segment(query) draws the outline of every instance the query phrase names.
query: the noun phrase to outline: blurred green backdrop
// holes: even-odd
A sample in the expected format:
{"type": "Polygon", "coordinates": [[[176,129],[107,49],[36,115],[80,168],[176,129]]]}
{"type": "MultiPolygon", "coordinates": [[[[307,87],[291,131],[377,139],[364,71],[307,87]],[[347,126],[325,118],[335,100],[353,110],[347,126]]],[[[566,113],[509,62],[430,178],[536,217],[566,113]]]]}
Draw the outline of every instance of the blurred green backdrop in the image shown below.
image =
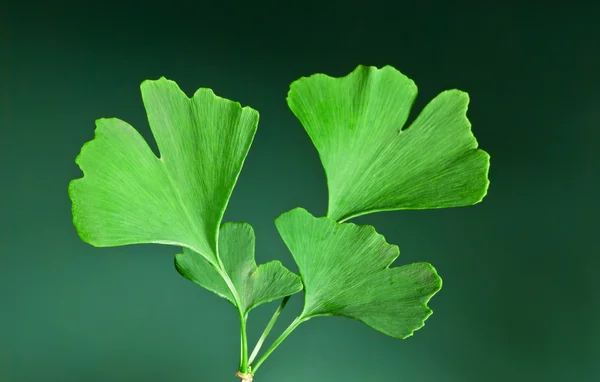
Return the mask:
{"type": "MultiPolygon", "coordinates": [[[[397,263],[431,261],[444,279],[444,289],[430,301],[434,312],[423,329],[405,341],[389,338],[360,323],[338,317],[312,320],[293,333],[262,367],[256,381],[447,381],[600,381],[600,305],[595,277],[600,261],[597,236],[598,142],[600,135],[600,5],[547,2],[542,6],[467,2],[359,2],[343,1],[261,2],[97,1],[93,2],[57,1],[49,2],[4,1],[0,7],[0,153],[1,157],[0,272],[0,382],[160,382],[233,381],[238,359],[238,326],[235,311],[228,303],[177,275],[173,265],[174,247],[145,245],[98,250],[80,241],[72,225],[66,184],[81,174],[74,161],[82,144],[92,138],[95,118],[116,116],[129,122],[151,140],[139,92],[140,81],[165,76],[178,82],[189,95],[199,87],[211,87],[217,94],[256,108],[262,114],[258,133],[226,213],[226,220],[251,222],[257,234],[257,261],[279,259],[292,269],[296,269],[272,222],[275,216],[299,205],[320,216],[326,212],[326,183],[315,149],[284,101],[290,81],[318,72],[341,77],[359,65],[392,65],[415,80],[420,89],[416,111],[443,89],[459,88],[471,94],[469,115],[480,146],[492,155],[491,188],[483,203],[467,208],[430,211],[380,213],[355,220],[373,225],[402,251],[397,263]]],[[[272,303],[257,310],[249,317],[252,343],[277,305],[272,303]]],[[[294,297],[275,330],[280,331],[300,309],[300,296],[294,297]]]]}

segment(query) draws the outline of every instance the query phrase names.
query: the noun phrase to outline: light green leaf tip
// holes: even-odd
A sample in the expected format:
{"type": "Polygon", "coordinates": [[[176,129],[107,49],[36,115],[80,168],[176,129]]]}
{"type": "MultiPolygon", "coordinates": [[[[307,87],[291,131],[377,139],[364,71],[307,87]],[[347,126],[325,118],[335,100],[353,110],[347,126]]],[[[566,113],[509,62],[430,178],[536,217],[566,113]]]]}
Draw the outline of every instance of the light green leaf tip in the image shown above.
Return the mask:
{"type": "MultiPolygon", "coordinates": [[[[302,290],[302,283],[300,277],[286,269],[279,261],[272,261],[257,267],[254,258],[255,238],[253,229],[249,224],[228,222],[221,225],[219,240],[219,254],[225,269],[239,295],[240,301],[240,307],[243,313],[247,314],[250,310],[259,305],[294,294],[302,290]]],[[[217,270],[205,260],[186,248],[183,253],[176,255],[175,265],[177,269],[184,277],[225,298],[236,306],[235,298],[217,270]]]]}
{"type": "Polygon", "coordinates": [[[98,247],[103,247],[142,243],[157,243],[181,246],[200,254],[213,264],[218,264],[217,243],[218,229],[226,206],[256,132],[259,116],[257,111],[217,96],[210,89],[200,88],[190,100],[175,82],[163,78],[142,82],[141,91],[150,126],[160,152],[160,158],[156,157],[140,134],[126,122],[115,118],[96,120],[95,139],[84,145],[76,161],[84,173],[83,178],[73,180],[68,187],[72,204],[73,222],[82,240],[98,247]]]}
{"type": "Polygon", "coordinates": [[[444,208],[471,205],[483,200],[488,188],[489,154],[479,149],[466,114],[469,101],[468,93],[457,90],[444,91],[432,100],[409,127],[403,129],[417,95],[417,88],[414,82],[391,66],[379,68],[360,65],[346,77],[336,78],[321,74],[302,78],[292,83],[287,99],[289,107],[303,125],[318,151],[326,173],[329,191],[328,217],[340,222],[360,215],[385,210],[444,208]]]}
{"type": "Polygon", "coordinates": [[[275,223],[280,234],[298,265],[304,285],[305,301],[301,319],[319,316],[342,316],[359,320],[379,331],[392,337],[403,338],[411,336],[414,331],[424,326],[424,322],[432,313],[427,304],[431,297],[441,289],[442,282],[432,265],[424,262],[389,268],[390,264],[400,255],[398,247],[387,243],[382,235],[378,234],[372,226],[338,223],[327,217],[316,218],[302,208],[297,208],[279,216],[275,223]]]}

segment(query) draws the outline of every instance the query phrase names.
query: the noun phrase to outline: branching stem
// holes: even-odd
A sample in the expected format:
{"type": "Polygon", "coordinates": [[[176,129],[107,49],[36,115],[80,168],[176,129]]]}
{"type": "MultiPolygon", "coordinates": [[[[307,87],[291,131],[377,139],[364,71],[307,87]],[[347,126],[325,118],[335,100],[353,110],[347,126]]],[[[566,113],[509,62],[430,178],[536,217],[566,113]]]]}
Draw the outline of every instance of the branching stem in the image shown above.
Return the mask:
{"type": "Polygon", "coordinates": [[[255,365],[252,366],[253,373],[255,373],[272,352],[285,340],[290,333],[294,330],[302,323],[308,319],[308,318],[301,315],[296,318],[274,342],[265,352],[258,360],[255,365]]]}
{"type": "Polygon", "coordinates": [[[265,340],[274,326],[279,316],[285,307],[287,303],[291,296],[284,297],[279,306],[273,315],[262,334],[252,352],[248,361],[249,364],[253,364],[252,363],[258,354],[265,340]]]}

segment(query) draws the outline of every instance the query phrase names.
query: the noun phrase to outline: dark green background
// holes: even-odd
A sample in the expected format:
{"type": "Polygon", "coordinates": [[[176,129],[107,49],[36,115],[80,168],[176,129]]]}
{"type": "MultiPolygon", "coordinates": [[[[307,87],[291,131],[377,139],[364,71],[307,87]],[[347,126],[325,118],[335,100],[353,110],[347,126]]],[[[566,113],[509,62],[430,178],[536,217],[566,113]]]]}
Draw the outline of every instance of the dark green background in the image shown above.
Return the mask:
{"type": "MultiPolygon", "coordinates": [[[[326,183],[315,149],[284,101],[290,81],[317,71],[341,77],[359,65],[392,65],[415,80],[420,89],[417,110],[440,91],[457,87],[471,94],[469,115],[480,146],[492,155],[491,188],[484,202],[473,207],[431,211],[389,212],[356,219],[371,224],[402,251],[397,263],[429,260],[444,278],[444,288],[430,303],[435,312],[424,328],[405,341],[389,338],[358,322],[340,318],[314,319],[295,331],[261,368],[256,381],[446,381],[600,381],[600,307],[596,277],[600,265],[598,245],[598,140],[600,136],[600,5],[539,2],[540,6],[457,2],[351,2],[345,1],[237,3],[199,0],[185,4],[175,1],[155,2],[16,2],[0,5],[0,153],[1,157],[0,274],[0,382],[162,382],[233,381],[238,359],[237,314],[229,304],[179,276],[173,268],[174,247],[143,245],[98,250],[80,241],[71,223],[67,183],[81,174],[74,161],[82,144],[92,138],[95,118],[116,116],[129,122],[151,139],[139,93],[140,81],[164,76],[177,81],[189,95],[202,86],[261,111],[259,130],[226,214],[226,220],[249,221],[256,229],[258,262],[277,258],[296,270],[271,221],[281,213],[299,205],[323,216],[326,206],[326,183]]],[[[252,312],[250,324],[252,343],[276,306],[271,304],[252,312]]],[[[301,306],[297,295],[276,330],[288,324],[301,306]]]]}

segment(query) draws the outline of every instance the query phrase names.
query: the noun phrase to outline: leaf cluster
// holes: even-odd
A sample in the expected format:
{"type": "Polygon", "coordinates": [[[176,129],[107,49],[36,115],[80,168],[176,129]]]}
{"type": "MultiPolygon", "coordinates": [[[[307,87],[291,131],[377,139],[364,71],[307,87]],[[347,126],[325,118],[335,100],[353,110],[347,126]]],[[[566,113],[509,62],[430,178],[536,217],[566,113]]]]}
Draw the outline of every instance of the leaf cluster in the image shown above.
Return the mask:
{"type": "Polygon", "coordinates": [[[342,316],[356,319],[389,336],[405,339],[422,326],[432,312],[427,301],[441,289],[441,279],[432,265],[424,262],[391,267],[399,254],[398,247],[388,243],[373,227],[347,222],[353,217],[381,211],[445,208],[472,205],[481,201],[488,189],[489,154],[479,149],[466,115],[469,99],[467,93],[456,90],[444,91],[428,103],[409,126],[405,126],[418,93],[414,82],[392,67],[358,66],[351,74],[337,79],[320,73],[293,82],[287,97],[288,106],[304,127],[318,152],[328,180],[328,208],[326,216],[316,217],[301,207],[281,214],[274,223],[298,266],[299,276],[288,270],[277,259],[257,266],[254,255],[255,237],[252,227],[245,222],[222,222],[223,215],[257,129],[259,117],[258,111],[215,95],[211,89],[200,88],[190,99],[174,82],[164,78],[142,82],[141,92],[148,119],[161,156],[156,156],[142,137],[130,124],[116,118],[96,120],[95,138],[84,145],[76,161],[85,175],[69,184],[74,224],[82,240],[100,248],[142,243],[159,243],[183,248],[175,257],[175,268],[184,277],[228,300],[238,311],[242,339],[239,372],[249,376],[299,324],[318,316],[342,316]],[[254,359],[290,296],[304,290],[304,306],[299,316],[254,363],[254,359]],[[282,298],[282,302],[250,356],[248,352],[246,321],[250,310],[260,305],[282,298]]]}

